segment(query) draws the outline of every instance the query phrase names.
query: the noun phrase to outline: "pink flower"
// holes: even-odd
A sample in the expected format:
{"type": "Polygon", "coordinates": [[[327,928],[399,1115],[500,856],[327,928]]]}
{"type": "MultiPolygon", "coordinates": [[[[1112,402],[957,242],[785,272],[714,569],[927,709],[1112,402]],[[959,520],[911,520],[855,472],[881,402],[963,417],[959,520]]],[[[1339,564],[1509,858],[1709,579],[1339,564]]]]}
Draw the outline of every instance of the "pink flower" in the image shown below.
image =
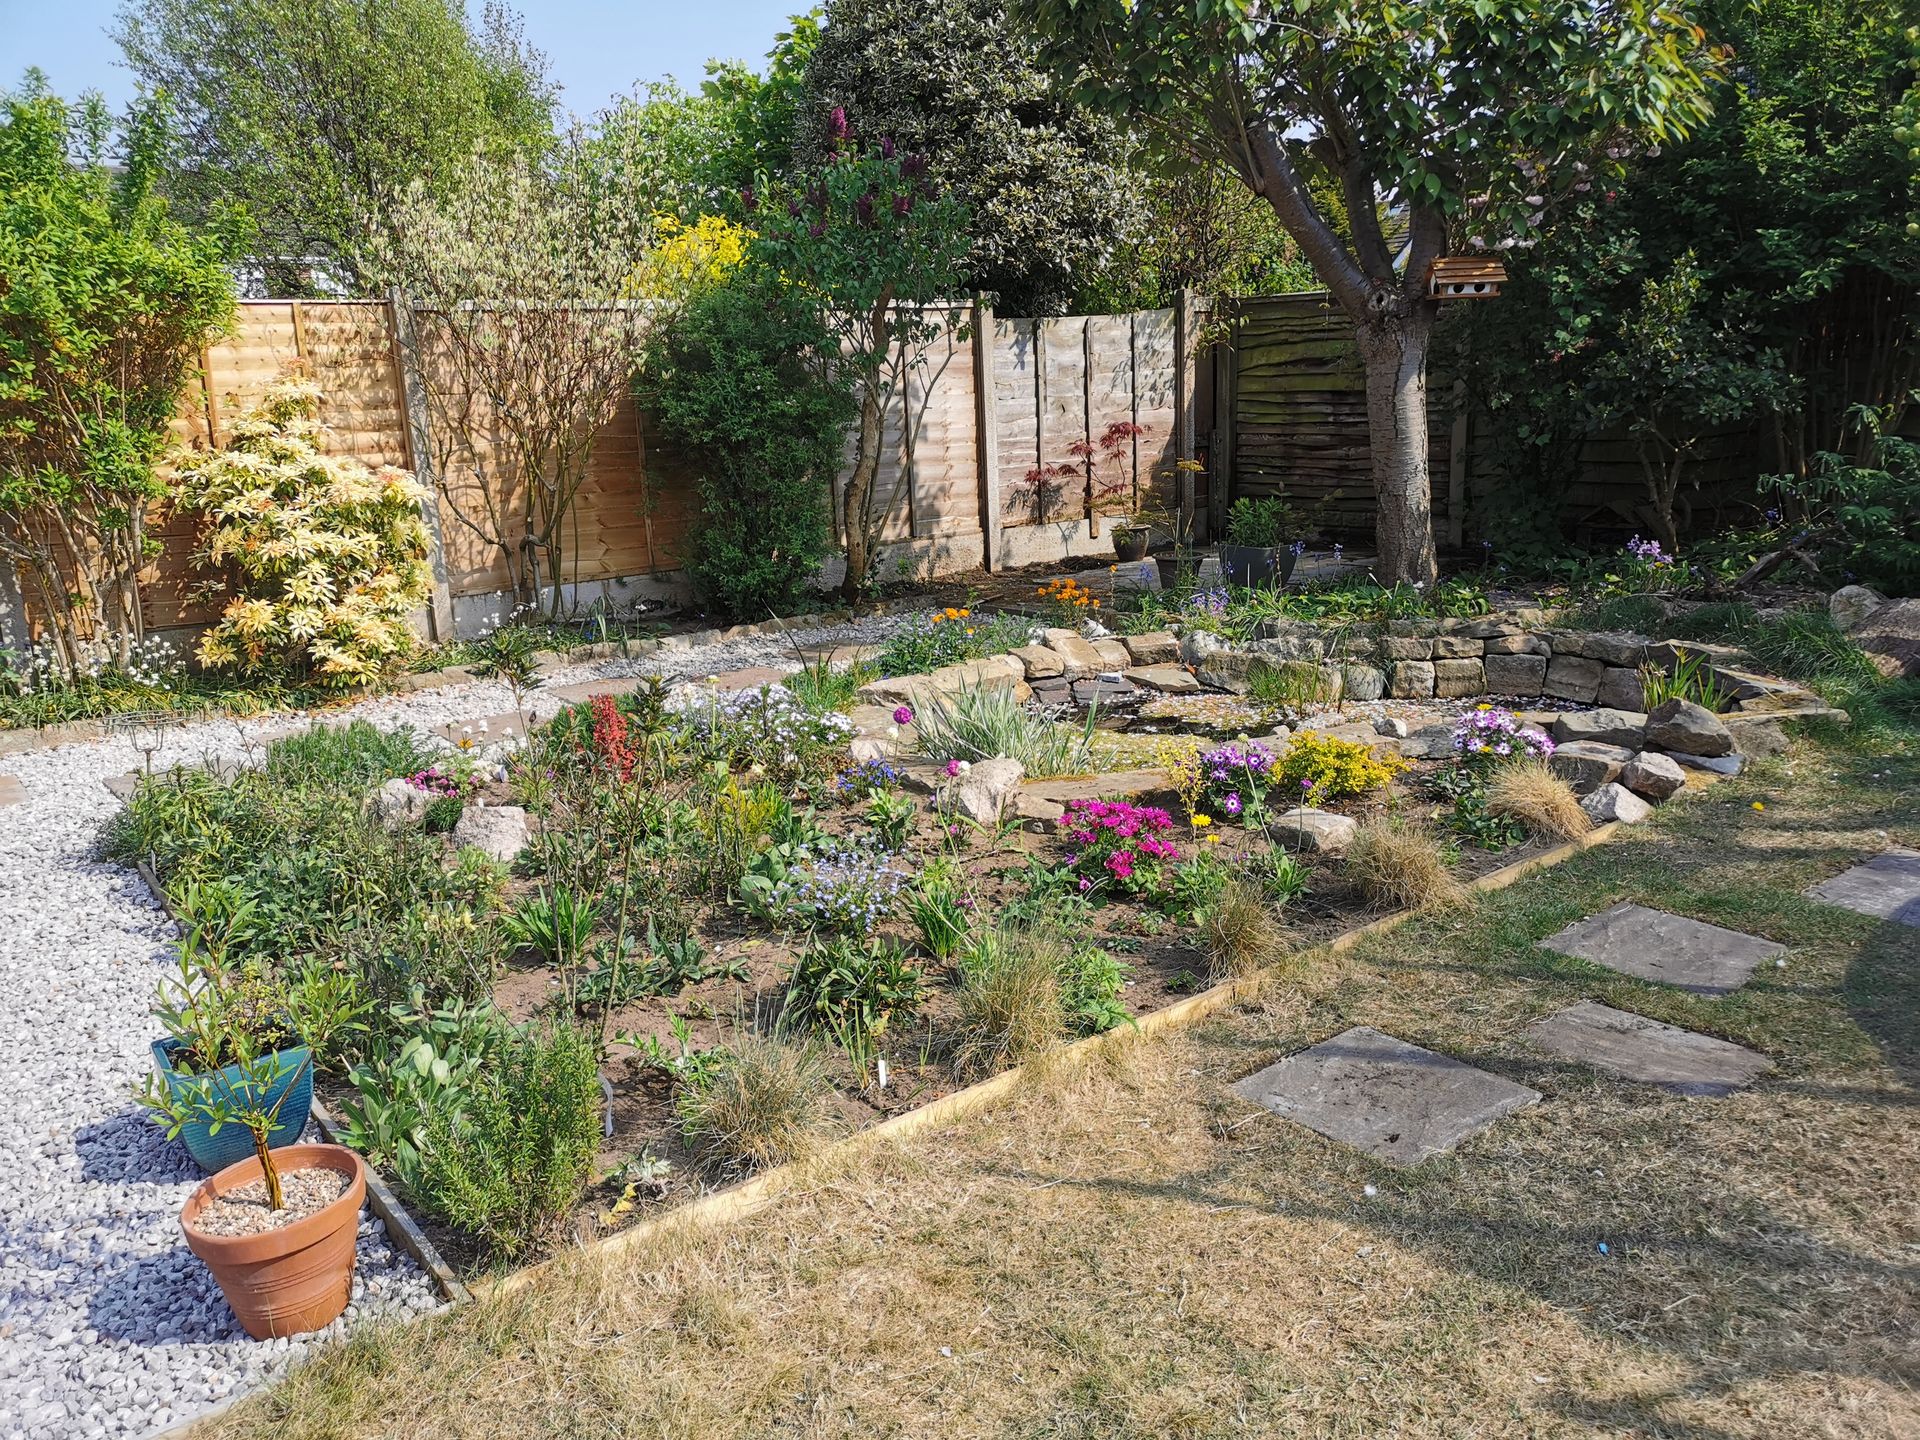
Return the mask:
{"type": "Polygon", "coordinates": [[[1107,868],[1118,878],[1124,880],[1132,877],[1134,868],[1134,857],[1130,851],[1117,851],[1108,857],[1107,868]]]}
{"type": "Polygon", "coordinates": [[[948,761],[945,768],[946,774],[950,777],[957,777],[960,773],[960,761],[956,758],[948,761]]]}
{"type": "Polygon", "coordinates": [[[900,705],[893,713],[893,721],[899,725],[906,725],[912,723],[914,716],[913,710],[908,705],[900,705]]]}

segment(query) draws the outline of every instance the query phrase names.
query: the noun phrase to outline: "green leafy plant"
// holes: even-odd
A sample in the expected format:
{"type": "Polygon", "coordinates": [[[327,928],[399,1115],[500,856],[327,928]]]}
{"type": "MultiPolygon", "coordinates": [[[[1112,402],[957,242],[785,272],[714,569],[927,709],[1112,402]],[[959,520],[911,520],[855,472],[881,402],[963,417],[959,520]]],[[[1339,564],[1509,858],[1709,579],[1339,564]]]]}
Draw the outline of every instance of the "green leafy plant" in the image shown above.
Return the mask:
{"type": "Polygon", "coordinates": [[[873,666],[884,676],[901,676],[926,673],[941,667],[1016,649],[1031,642],[1033,624],[1023,617],[1007,613],[977,616],[967,607],[948,607],[909,621],[889,636],[873,666]]]}
{"type": "Polygon", "coordinates": [[[873,796],[864,815],[883,848],[896,853],[904,851],[910,838],[913,823],[919,812],[919,807],[910,795],[898,790],[883,790],[873,796]]]}
{"type": "Polygon", "coordinates": [[[856,405],[854,458],[844,489],[846,570],[842,593],[855,598],[870,583],[879,536],[892,502],[878,484],[886,404],[900,370],[955,326],[932,306],[950,297],[967,249],[965,207],[930,180],[926,155],[902,152],[878,135],[857,144],[840,108],[829,123],[828,153],[792,192],[757,206],[748,222],[757,231],[753,257],[790,284],[829,332],[815,363],[828,364],[850,382],[856,405]]]}
{"type": "Polygon", "coordinates": [[[689,575],[705,600],[722,614],[751,620],[801,609],[831,542],[830,484],[841,462],[854,408],[846,372],[819,362],[832,343],[810,296],[761,259],[748,259],[687,299],[673,323],[654,332],[640,383],[667,441],[679,447],[694,468],[701,508],[688,559],[689,575]]]}
{"type": "Polygon", "coordinates": [[[502,919],[502,929],[513,943],[533,949],[544,963],[563,968],[573,968],[581,962],[588,940],[599,921],[599,904],[564,887],[528,897],[502,919]]]}
{"type": "Polygon", "coordinates": [[[921,754],[937,759],[972,762],[1001,756],[1019,761],[1029,777],[1042,778],[1084,774],[1092,770],[1091,742],[1096,726],[1094,708],[1079,726],[1068,726],[1017,698],[1010,689],[970,684],[944,695],[928,695],[916,713],[915,747],[921,754]]]}
{"type": "Polygon", "coordinates": [[[1640,667],[1643,707],[1648,712],[1670,700],[1688,700],[1716,713],[1727,707],[1732,693],[1716,676],[1711,657],[1702,653],[1682,650],[1676,653],[1669,667],[1648,662],[1640,667]]]}
{"type": "Polygon", "coordinates": [[[71,681],[97,662],[137,674],[153,657],[138,653],[145,626],[137,575],[159,548],[146,529],[150,511],[168,492],[154,468],[201,350],[227,326],[233,314],[233,286],[224,264],[232,248],[218,227],[197,234],[174,218],[158,189],[166,138],[160,105],[144,101],[116,141],[104,104],[96,98],[74,108],[46,91],[31,72],[24,90],[0,92],[0,274],[7,277],[0,309],[0,563],[17,575],[48,631],[43,657],[54,675],[71,681]]]}
{"type": "Polygon", "coordinates": [[[1233,545],[1263,548],[1281,548],[1301,537],[1306,525],[1294,507],[1280,496],[1258,498],[1243,498],[1234,502],[1228,511],[1226,522],[1226,541],[1233,545]]]}
{"type": "Polygon", "coordinates": [[[970,932],[970,918],[954,867],[950,862],[936,861],[923,869],[915,884],[908,890],[904,907],[908,916],[918,928],[925,946],[935,959],[944,963],[952,960],[965,944],[970,932]]]}
{"type": "Polygon", "coordinates": [[[589,1183],[600,1135],[601,1094],[594,1035],[564,1023],[520,1033],[471,1078],[458,1114],[436,1109],[427,1118],[415,1193],[436,1215],[485,1243],[491,1252],[511,1259],[555,1238],[589,1183]]]}
{"type": "Polygon", "coordinates": [[[376,471],[351,458],[326,455],[326,432],[317,419],[323,395],[315,382],[294,375],[274,382],[254,409],[231,423],[225,447],[211,451],[177,449],[172,455],[178,505],[201,516],[202,532],[194,563],[232,593],[218,619],[200,640],[198,656],[206,666],[253,672],[289,664],[336,688],[371,683],[399,667],[416,647],[411,615],[431,594],[428,537],[419,507],[427,492],[406,472],[386,465],[376,471]]]}
{"type": "Polygon", "coordinates": [[[798,954],[788,974],[785,1012],[810,1024],[824,1026],[842,1042],[864,1074],[868,1061],[896,1017],[913,1015],[921,1002],[924,978],[905,947],[890,939],[835,937],[812,941],[798,954]]]}

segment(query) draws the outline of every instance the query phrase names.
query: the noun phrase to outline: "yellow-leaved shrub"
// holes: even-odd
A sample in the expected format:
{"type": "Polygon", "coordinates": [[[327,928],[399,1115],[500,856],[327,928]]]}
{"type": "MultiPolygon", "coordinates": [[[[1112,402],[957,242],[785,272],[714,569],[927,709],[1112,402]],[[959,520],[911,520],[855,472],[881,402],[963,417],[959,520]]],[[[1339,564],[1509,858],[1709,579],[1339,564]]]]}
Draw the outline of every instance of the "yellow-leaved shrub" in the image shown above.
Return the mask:
{"type": "Polygon", "coordinates": [[[289,375],[269,388],[258,407],[234,423],[224,449],[176,451],[174,503],[200,516],[202,529],[193,563],[232,597],[199,644],[199,660],[208,667],[254,672],[286,667],[341,688],[376,680],[410,655],[417,644],[409,616],[430,597],[429,539],[420,511],[426,492],[406,470],[325,454],[327,429],[317,419],[323,395],[312,379],[289,375]]]}

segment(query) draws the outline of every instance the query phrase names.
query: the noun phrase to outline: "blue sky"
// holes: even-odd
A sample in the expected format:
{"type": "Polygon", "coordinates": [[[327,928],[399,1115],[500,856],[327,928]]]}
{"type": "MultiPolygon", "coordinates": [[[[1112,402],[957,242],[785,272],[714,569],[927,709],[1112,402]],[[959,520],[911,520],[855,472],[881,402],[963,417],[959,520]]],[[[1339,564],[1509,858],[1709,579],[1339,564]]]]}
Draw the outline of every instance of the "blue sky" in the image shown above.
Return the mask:
{"type": "MultiPolygon", "coordinates": [[[[672,75],[689,84],[699,81],[707,57],[760,61],[791,13],[809,8],[807,0],[526,0],[519,4],[530,41],[548,54],[553,75],[563,87],[563,105],[585,116],[637,82],[672,75]]],[[[10,87],[30,64],[46,71],[56,91],[68,95],[96,87],[117,105],[131,95],[131,79],[105,29],[119,8],[118,0],[0,0],[0,87],[10,87]]]]}

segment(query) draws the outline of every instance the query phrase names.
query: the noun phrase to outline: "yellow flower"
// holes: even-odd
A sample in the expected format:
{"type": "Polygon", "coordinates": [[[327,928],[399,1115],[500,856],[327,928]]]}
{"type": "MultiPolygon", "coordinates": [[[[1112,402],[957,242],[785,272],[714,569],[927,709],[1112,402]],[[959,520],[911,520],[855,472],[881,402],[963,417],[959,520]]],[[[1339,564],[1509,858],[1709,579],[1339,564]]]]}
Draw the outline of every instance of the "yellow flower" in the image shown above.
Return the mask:
{"type": "Polygon", "coordinates": [[[1221,836],[1217,833],[1211,833],[1205,836],[1205,840],[1206,844],[1215,845],[1221,842],[1221,836]]]}
{"type": "Polygon", "coordinates": [[[965,632],[968,636],[972,636],[976,633],[974,627],[968,627],[965,632]]]}
{"type": "Polygon", "coordinates": [[[1191,818],[1191,824],[1196,828],[1203,828],[1211,825],[1212,821],[1211,817],[1204,814],[1194,814],[1191,818]]]}
{"type": "Polygon", "coordinates": [[[1751,808],[1759,813],[1767,808],[1763,802],[1756,801],[1752,803],[1751,808]]]}

